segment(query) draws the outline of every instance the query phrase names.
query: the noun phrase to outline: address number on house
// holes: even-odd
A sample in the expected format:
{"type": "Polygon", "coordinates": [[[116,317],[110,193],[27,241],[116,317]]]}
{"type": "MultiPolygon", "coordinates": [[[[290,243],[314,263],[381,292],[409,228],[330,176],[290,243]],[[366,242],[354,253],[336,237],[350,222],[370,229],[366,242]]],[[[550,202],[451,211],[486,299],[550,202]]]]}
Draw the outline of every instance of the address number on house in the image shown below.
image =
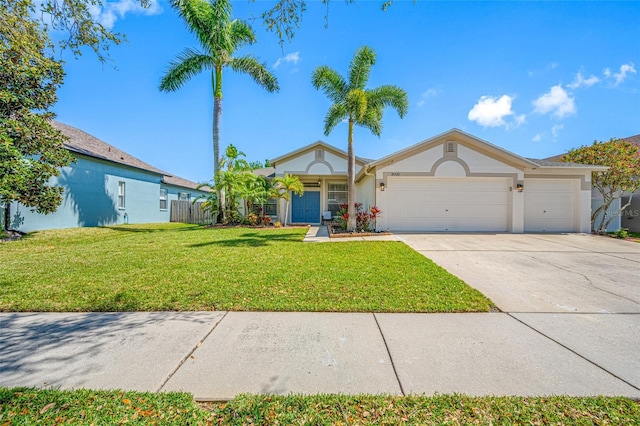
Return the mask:
{"type": "Polygon", "coordinates": [[[391,176],[399,176],[402,174],[399,172],[391,172],[391,176]]]}

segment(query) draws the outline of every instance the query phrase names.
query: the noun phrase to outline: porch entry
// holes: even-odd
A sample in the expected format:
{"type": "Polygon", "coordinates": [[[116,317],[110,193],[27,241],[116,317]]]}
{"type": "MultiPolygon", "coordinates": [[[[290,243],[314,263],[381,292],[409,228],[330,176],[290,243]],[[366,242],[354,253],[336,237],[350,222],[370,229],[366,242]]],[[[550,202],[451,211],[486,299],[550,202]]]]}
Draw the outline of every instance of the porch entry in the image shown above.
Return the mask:
{"type": "Polygon", "coordinates": [[[321,214],[320,209],[320,191],[310,191],[304,193],[301,197],[294,195],[291,201],[291,222],[296,223],[320,223],[320,218],[321,214]]]}

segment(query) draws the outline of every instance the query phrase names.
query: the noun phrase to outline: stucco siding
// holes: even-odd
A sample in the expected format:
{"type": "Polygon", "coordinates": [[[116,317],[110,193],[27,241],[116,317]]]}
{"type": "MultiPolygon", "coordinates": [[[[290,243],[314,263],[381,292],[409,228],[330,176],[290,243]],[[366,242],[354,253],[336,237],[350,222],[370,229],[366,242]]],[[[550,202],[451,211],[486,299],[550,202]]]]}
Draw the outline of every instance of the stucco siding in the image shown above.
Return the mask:
{"type": "Polygon", "coordinates": [[[78,155],[77,162],[62,169],[60,175],[51,179],[49,183],[64,188],[63,200],[56,212],[46,215],[36,213],[18,203],[13,203],[11,209],[11,228],[26,232],[49,229],[102,226],[127,223],[141,223],[168,222],[170,218],[170,199],[177,199],[178,192],[189,192],[194,197],[201,192],[169,185],[161,185],[162,176],[148,172],[78,155]],[[167,188],[169,198],[167,210],[160,210],[160,187],[167,188]],[[124,208],[119,207],[119,183],[124,181],[124,208]]]}

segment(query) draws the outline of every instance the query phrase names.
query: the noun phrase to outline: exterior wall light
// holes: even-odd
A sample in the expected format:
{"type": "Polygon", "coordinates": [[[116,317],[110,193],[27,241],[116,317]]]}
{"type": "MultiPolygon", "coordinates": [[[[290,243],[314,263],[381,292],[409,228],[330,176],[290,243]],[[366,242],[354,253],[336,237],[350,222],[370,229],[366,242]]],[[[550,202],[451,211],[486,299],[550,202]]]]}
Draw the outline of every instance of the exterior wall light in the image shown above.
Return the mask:
{"type": "Polygon", "coordinates": [[[517,184],[516,187],[517,192],[523,192],[523,184],[517,184]]]}
{"type": "Polygon", "coordinates": [[[380,189],[381,191],[385,191],[385,184],[386,183],[382,182],[380,184],[380,189]]]}

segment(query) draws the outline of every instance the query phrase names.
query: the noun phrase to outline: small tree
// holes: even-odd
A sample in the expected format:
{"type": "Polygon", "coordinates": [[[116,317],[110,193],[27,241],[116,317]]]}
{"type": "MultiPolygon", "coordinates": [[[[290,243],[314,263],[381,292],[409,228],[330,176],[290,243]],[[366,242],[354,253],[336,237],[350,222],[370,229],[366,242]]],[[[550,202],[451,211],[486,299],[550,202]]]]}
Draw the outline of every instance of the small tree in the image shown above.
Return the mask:
{"type": "Polygon", "coordinates": [[[596,141],[590,146],[584,146],[570,151],[562,157],[562,161],[584,164],[598,165],[610,167],[607,171],[592,173],[592,185],[603,196],[603,204],[591,213],[592,232],[604,233],[610,222],[630,205],[633,193],[640,188],[640,147],[620,139],[610,139],[608,142],[596,141]],[[614,200],[622,197],[626,193],[630,194],[629,200],[617,211],[613,213],[609,210],[614,200]],[[596,224],[596,219],[602,214],[600,222],[596,224]]]}
{"type": "Polygon", "coordinates": [[[284,217],[284,225],[287,225],[288,214],[291,197],[293,193],[302,196],[304,192],[304,186],[297,176],[286,173],[284,177],[276,177],[273,181],[273,185],[275,192],[274,194],[278,200],[283,199],[286,201],[286,205],[284,217]]]}

